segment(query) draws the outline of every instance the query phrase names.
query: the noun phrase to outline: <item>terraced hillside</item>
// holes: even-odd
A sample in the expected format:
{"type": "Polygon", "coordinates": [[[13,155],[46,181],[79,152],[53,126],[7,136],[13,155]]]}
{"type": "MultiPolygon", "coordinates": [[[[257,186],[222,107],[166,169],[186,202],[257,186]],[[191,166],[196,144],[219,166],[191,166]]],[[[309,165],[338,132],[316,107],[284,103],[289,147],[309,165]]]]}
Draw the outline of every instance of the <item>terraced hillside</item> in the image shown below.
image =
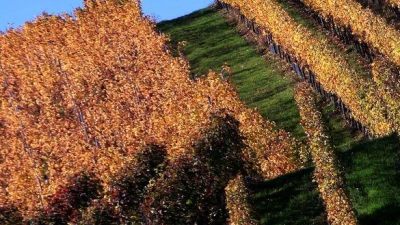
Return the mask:
{"type": "MultiPolygon", "coordinates": [[[[251,107],[257,108],[263,116],[276,122],[279,127],[285,129],[301,140],[306,141],[306,136],[300,125],[300,115],[294,99],[295,84],[302,80],[287,62],[271,52],[269,46],[263,46],[256,34],[250,29],[236,22],[235,16],[225,11],[208,8],[174,20],[162,22],[158,26],[161,31],[171,35],[171,45],[176,48],[179,42],[185,41],[182,51],[190,62],[192,75],[199,76],[206,73],[209,68],[218,71],[225,62],[232,68],[232,80],[239,92],[241,99],[251,107]]],[[[359,224],[400,224],[400,216],[396,214],[400,209],[400,198],[396,197],[400,189],[399,175],[400,157],[398,136],[394,135],[371,139],[363,138],[362,134],[351,128],[346,121],[342,119],[340,112],[334,110],[332,104],[319,97],[317,104],[322,112],[322,117],[331,143],[339,160],[346,184],[345,189],[356,212],[359,224]]],[[[327,214],[316,185],[313,181],[314,165],[308,164],[307,168],[272,180],[258,181],[251,180],[247,183],[252,197],[251,204],[252,212],[261,224],[327,224],[327,214]]],[[[329,44],[336,54],[345,59],[354,71],[369,77],[368,62],[357,55],[354,48],[347,46],[329,35],[300,7],[292,5],[286,1],[278,1],[294,20],[308,29],[318,39],[326,39],[331,40],[329,44]]]]}

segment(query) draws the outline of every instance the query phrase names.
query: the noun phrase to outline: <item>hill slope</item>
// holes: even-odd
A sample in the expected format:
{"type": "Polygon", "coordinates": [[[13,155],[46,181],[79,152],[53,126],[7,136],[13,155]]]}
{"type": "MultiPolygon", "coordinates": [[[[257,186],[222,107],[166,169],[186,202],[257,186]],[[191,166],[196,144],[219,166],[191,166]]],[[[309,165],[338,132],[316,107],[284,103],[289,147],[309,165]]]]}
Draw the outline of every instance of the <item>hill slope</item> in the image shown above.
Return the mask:
{"type": "Polygon", "coordinates": [[[280,128],[284,128],[293,132],[297,137],[301,137],[304,133],[299,125],[300,117],[293,98],[294,92],[292,87],[294,74],[280,65],[279,61],[273,60],[266,61],[242,38],[237,33],[228,22],[222,19],[221,15],[210,9],[205,9],[181,18],[167,22],[163,22],[158,25],[161,31],[171,35],[171,42],[174,47],[179,41],[186,41],[186,45],[183,50],[190,62],[192,72],[198,76],[207,73],[208,69],[219,71],[224,62],[231,66],[234,77],[233,81],[237,86],[242,100],[252,107],[257,107],[264,117],[274,120],[280,128]]]}
{"type": "MultiPolygon", "coordinates": [[[[198,76],[206,73],[206,68],[217,70],[226,62],[232,67],[233,75],[233,83],[237,86],[241,99],[251,107],[257,107],[263,116],[276,122],[279,127],[291,132],[300,139],[304,139],[304,133],[299,125],[299,115],[293,97],[293,85],[297,80],[295,74],[279,60],[268,54],[263,58],[260,50],[256,50],[238,34],[251,38],[245,29],[235,29],[235,24],[226,21],[226,14],[209,9],[203,9],[187,16],[158,24],[160,30],[171,35],[171,43],[174,47],[179,41],[186,41],[186,45],[183,50],[191,64],[191,72],[198,76]]],[[[344,124],[331,107],[321,102],[324,109],[326,121],[333,143],[340,150],[339,157],[343,166],[349,192],[361,224],[400,224],[400,218],[396,213],[400,208],[400,199],[394,196],[400,191],[398,179],[398,169],[399,141],[396,136],[390,136],[379,139],[359,141],[349,129],[344,124]]],[[[315,185],[312,181],[312,167],[295,173],[286,175],[273,180],[252,184],[251,188],[253,192],[252,205],[256,218],[260,220],[261,224],[326,224],[326,218],[321,200],[315,185]]]]}

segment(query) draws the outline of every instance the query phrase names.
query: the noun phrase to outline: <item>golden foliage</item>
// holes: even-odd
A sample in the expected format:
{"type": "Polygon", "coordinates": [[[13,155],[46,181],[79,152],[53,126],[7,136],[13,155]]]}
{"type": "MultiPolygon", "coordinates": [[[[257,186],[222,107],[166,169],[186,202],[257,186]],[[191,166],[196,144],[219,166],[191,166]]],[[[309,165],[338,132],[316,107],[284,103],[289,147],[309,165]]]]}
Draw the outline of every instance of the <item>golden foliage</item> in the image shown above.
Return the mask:
{"type": "Polygon", "coordinates": [[[385,1],[385,4],[387,4],[394,8],[400,8],[400,1],[398,0],[389,0],[385,1]]]}
{"type": "Polygon", "coordinates": [[[318,37],[301,25],[295,22],[281,6],[276,2],[272,0],[222,0],[227,3],[240,10],[244,16],[253,21],[262,28],[264,33],[269,32],[277,43],[282,46],[303,65],[308,65],[310,69],[327,92],[336,94],[351,110],[351,116],[368,128],[374,136],[380,136],[388,134],[392,132],[392,128],[385,115],[384,110],[377,95],[375,83],[369,78],[364,77],[356,72],[343,57],[328,46],[328,40],[323,38],[318,37]]]}
{"type": "MultiPolygon", "coordinates": [[[[400,32],[392,26],[388,25],[385,19],[374,13],[371,9],[363,7],[359,2],[352,0],[330,0],[326,1],[312,0],[302,0],[305,4],[322,15],[326,18],[333,17],[334,22],[345,27],[350,27],[353,33],[358,38],[372,47],[376,49],[381,53],[389,57],[396,65],[400,66],[400,32]]],[[[399,0],[390,0],[392,5],[399,4],[399,0]]]]}
{"type": "Polygon", "coordinates": [[[349,198],[343,189],[344,187],[344,182],[339,169],[337,159],[335,155],[328,136],[322,123],[322,116],[316,105],[314,93],[309,85],[305,83],[300,83],[296,89],[295,99],[300,111],[302,125],[308,137],[308,141],[313,162],[315,164],[314,175],[316,181],[328,214],[328,220],[332,225],[353,224],[358,224],[356,216],[351,206],[349,198]]]}
{"type": "Polygon", "coordinates": [[[240,174],[232,180],[230,180],[225,190],[227,202],[227,208],[229,212],[229,225],[255,225],[259,224],[257,220],[252,219],[251,214],[250,207],[248,203],[248,191],[245,184],[244,177],[240,174]]]}
{"type": "Polygon", "coordinates": [[[400,132],[400,85],[399,81],[398,72],[392,71],[393,68],[395,68],[392,63],[389,63],[388,57],[381,57],[374,60],[374,63],[372,63],[372,67],[373,79],[377,86],[378,87],[377,92],[382,102],[386,107],[386,112],[388,119],[392,125],[394,130],[399,134],[400,132]]]}
{"type": "Polygon", "coordinates": [[[47,207],[48,197],[54,194],[58,187],[66,184],[71,177],[83,170],[93,172],[107,188],[112,178],[126,163],[130,162],[139,149],[150,142],[165,146],[171,158],[178,156],[198,139],[203,129],[208,125],[208,119],[213,112],[226,111],[235,117],[240,123],[240,131],[246,139],[247,146],[244,150],[246,158],[263,177],[270,178],[298,169],[294,151],[304,147],[286,132],[274,129],[275,123],[264,121],[258,112],[246,108],[231,85],[220,79],[221,75],[210,71],[207,77],[190,81],[188,63],[181,57],[172,57],[165,43],[169,38],[155,31],[153,22],[143,17],[138,1],[133,0],[85,1],[85,8],[75,10],[74,16],[64,15],[60,16],[44,15],[18,29],[8,31],[0,36],[0,130],[2,134],[0,138],[1,159],[0,164],[0,205],[14,204],[29,218],[47,207]]]}

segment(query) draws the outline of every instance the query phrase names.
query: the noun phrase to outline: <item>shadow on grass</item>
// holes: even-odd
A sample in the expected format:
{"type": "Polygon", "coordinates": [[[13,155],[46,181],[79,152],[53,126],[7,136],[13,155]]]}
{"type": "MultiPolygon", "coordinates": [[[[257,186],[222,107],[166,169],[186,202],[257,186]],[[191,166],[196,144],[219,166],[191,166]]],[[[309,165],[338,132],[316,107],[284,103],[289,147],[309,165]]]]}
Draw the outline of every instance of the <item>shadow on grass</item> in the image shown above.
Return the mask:
{"type": "Polygon", "coordinates": [[[377,225],[377,224],[381,225],[385,224],[390,225],[400,224],[400,205],[397,203],[391,203],[393,204],[388,204],[375,211],[375,212],[369,215],[364,215],[359,218],[360,222],[361,225],[377,225]]]}
{"type": "MultiPolygon", "coordinates": [[[[338,152],[340,161],[344,171],[346,182],[346,189],[350,194],[353,206],[356,210],[361,225],[393,225],[400,224],[400,159],[399,138],[395,135],[391,135],[385,137],[367,141],[356,145],[346,152],[338,152]]],[[[254,184],[250,188],[254,194],[251,199],[251,204],[253,208],[255,217],[260,220],[261,224],[275,225],[282,224],[327,224],[324,208],[315,183],[312,182],[313,172],[312,167],[279,177],[275,179],[254,184]]]]}
{"type": "Polygon", "coordinates": [[[361,225],[370,225],[374,224],[385,225],[389,225],[400,224],[400,184],[399,180],[400,164],[399,155],[400,157],[399,140],[396,134],[372,140],[356,145],[351,150],[338,154],[343,166],[348,190],[359,218],[361,225]]]}
{"type": "Polygon", "coordinates": [[[290,225],[317,224],[327,224],[323,205],[316,188],[316,184],[312,182],[313,168],[309,168],[281,176],[275,179],[259,183],[251,186],[251,189],[254,194],[250,201],[254,211],[255,218],[259,219],[261,224],[277,225],[280,224],[290,225]]]}
{"type": "Polygon", "coordinates": [[[342,115],[339,111],[335,109],[331,102],[324,100],[320,99],[318,103],[320,107],[322,114],[323,121],[326,126],[326,131],[330,138],[330,143],[334,146],[336,151],[342,152],[347,151],[364,140],[365,138],[359,131],[355,129],[350,127],[350,126],[345,120],[342,115]]]}

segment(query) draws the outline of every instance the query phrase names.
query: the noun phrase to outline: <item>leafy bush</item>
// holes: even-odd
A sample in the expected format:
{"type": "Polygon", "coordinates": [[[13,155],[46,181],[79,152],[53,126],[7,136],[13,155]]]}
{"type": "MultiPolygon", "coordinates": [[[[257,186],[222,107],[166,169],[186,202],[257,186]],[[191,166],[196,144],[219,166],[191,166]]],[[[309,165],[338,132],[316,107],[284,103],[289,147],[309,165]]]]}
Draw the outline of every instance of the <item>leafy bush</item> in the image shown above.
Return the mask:
{"type": "Polygon", "coordinates": [[[70,183],[65,186],[59,188],[54,195],[49,198],[48,202],[48,206],[43,216],[39,220],[38,224],[67,224],[68,222],[75,221],[79,218],[81,210],[87,207],[91,204],[91,200],[94,199],[99,198],[102,188],[100,184],[100,180],[92,173],[82,172],[75,175],[70,181],[70,183]]]}
{"type": "Polygon", "coordinates": [[[158,172],[162,170],[163,163],[165,160],[167,152],[166,152],[165,148],[154,144],[149,144],[140,151],[127,166],[120,171],[118,176],[114,178],[111,185],[112,189],[109,193],[105,193],[105,198],[95,202],[82,213],[80,224],[131,224],[140,223],[141,219],[141,214],[139,208],[142,202],[146,187],[153,178],[156,177],[158,172]]]}
{"type": "Polygon", "coordinates": [[[120,221],[122,219],[118,213],[115,209],[115,206],[109,203],[104,199],[99,200],[101,201],[96,201],[92,202],[92,205],[88,207],[83,211],[82,212],[81,216],[77,224],[83,225],[92,224],[96,224],[100,225],[105,224],[109,225],[116,224],[114,225],[121,224],[120,221]]]}
{"type": "Polygon", "coordinates": [[[0,209],[0,224],[7,225],[14,225],[21,224],[22,219],[22,215],[21,214],[16,207],[12,206],[7,206],[9,207],[3,206],[1,206],[0,209]]]}
{"type": "Polygon", "coordinates": [[[239,121],[227,114],[223,116],[213,116],[211,119],[211,123],[209,127],[202,135],[201,139],[193,146],[194,155],[199,158],[200,161],[206,165],[210,171],[221,179],[223,178],[224,187],[227,183],[242,167],[243,169],[242,153],[242,149],[244,146],[239,130],[239,121]]]}
{"type": "Polygon", "coordinates": [[[239,133],[238,128],[238,122],[232,117],[228,115],[222,116],[213,116],[210,121],[209,128],[204,131],[199,141],[194,145],[190,151],[169,162],[160,178],[156,179],[155,182],[150,184],[149,189],[141,209],[147,224],[225,224],[228,217],[228,213],[226,209],[225,187],[231,178],[233,178],[242,167],[241,154],[241,150],[243,146],[242,138],[239,133]]]}
{"type": "Polygon", "coordinates": [[[214,176],[208,168],[198,159],[187,154],[186,156],[181,156],[169,164],[161,177],[151,184],[149,191],[141,208],[147,224],[224,224],[228,215],[225,206],[224,188],[220,186],[218,178],[214,176]]]}
{"type": "Polygon", "coordinates": [[[138,213],[139,207],[143,200],[145,188],[149,183],[151,179],[155,177],[161,168],[162,164],[165,160],[167,152],[164,148],[154,144],[147,145],[143,151],[139,153],[131,163],[121,171],[119,176],[114,180],[112,197],[114,205],[118,206],[120,212],[118,213],[125,215],[134,213],[138,213]]]}

